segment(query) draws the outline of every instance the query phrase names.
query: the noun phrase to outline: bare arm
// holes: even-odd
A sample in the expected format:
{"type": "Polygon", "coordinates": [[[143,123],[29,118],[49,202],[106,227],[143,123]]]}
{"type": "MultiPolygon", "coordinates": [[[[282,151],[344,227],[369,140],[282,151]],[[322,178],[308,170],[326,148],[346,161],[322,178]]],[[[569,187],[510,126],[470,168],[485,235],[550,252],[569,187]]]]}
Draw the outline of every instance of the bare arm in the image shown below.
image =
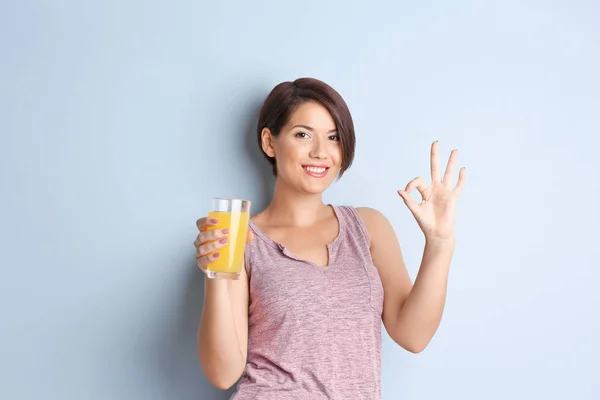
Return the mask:
{"type": "MultiPolygon", "coordinates": [[[[249,289],[245,264],[241,270],[239,280],[225,280],[205,278],[205,290],[204,305],[198,329],[198,355],[201,366],[210,382],[215,386],[221,389],[228,389],[239,379],[245,367],[247,357],[249,289]]],[[[196,253],[197,265],[205,273],[207,266],[219,256],[217,250],[224,246],[219,240],[228,237],[221,229],[208,229],[217,222],[203,218],[197,221],[197,225],[200,232],[194,244],[197,249],[196,253]]],[[[249,233],[248,240],[252,240],[253,234],[249,233]]]]}
{"type": "Polygon", "coordinates": [[[247,355],[248,329],[248,283],[245,268],[242,268],[241,277],[236,281],[211,279],[205,278],[205,293],[204,306],[198,330],[198,348],[200,364],[210,382],[220,389],[227,389],[234,385],[241,375],[245,367],[247,355]]]}
{"type": "MultiPolygon", "coordinates": [[[[459,149],[452,150],[445,172],[442,178],[438,152],[439,145],[436,141],[432,143],[430,155],[431,183],[427,184],[422,178],[417,177],[409,182],[404,190],[397,190],[425,236],[426,242],[421,264],[414,285],[401,308],[397,312],[393,328],[396,342],[407,344],[413,352],[419,352],[426,348],[439,326],[445,305],[449,270],[455,246],[454,222],[456,218],[457,201],[465,185],[466,179],[466,171],[464,167],[460,169],[457,184],[453,189],[453,178],[459,149]],[[416,188],[421,196],[421,202],[417,203],[410,194],[416,188]]],[[[394,259],[383,261],[384,269],[393,268],[394,259]]],[[[389,238],[390,225],[380,222],[383,230],[389,238]]],[[[383,242],[391,240],[378,236],[378,240],[383,242]]]]}
{"type": "Polygon", "coordinates": [[[418,274],[412,290],[400,312],[397,319],[396,333],[397,337],[406,342],[411,343],[412,351],[417,353],[425,349],[437,330],[441,321],[445,304],[449,268],[454,249],[454,241],[431,241],[427,240],[418,274]]]}
{"type": "Polygon", "coordinates": [[[370,236],[372,259],[379,272],[384,289],[384,301],[383,322],[387,332],[395,342],[410,352],[418,353],[426,347],[434,335],[440,323],[445,302],[448,271],[453,249],[453,243],[427,241],[422,263],[417,277],[413,286],[407,271],[400,247],[392,226],[384,215],[376,210],[368,208],[359,208],[358,210],[370,236]]]}

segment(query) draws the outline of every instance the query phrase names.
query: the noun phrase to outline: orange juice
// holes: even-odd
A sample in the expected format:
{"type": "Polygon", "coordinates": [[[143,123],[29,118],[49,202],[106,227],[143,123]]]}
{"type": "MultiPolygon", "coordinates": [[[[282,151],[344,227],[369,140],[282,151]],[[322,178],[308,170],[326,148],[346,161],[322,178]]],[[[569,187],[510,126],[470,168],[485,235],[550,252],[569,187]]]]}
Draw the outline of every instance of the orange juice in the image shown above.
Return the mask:
{"type": "Polygon", "coordinates": [[[214,272],[229,275],[234,278],[238,276],[241,270],[243,263],[244,252],[247,239],[248,227],[250,216],[250,212],[228,211],[230,212],[217,211],[209,212],[208,218],[218,218],[218,224],[207,229],[229,229],[228,239],[228,243],[216,251],[220,253],[219,259],[207,265],[207,272],[214,272]]]}

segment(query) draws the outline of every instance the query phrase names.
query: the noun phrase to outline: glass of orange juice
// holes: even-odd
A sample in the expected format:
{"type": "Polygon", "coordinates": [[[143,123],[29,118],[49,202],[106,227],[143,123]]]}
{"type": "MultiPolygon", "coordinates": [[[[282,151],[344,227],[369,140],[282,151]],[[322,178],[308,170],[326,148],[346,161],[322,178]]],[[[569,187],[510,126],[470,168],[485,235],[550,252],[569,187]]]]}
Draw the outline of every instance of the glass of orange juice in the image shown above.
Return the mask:
{"type": "Polygon", "coordinates": [[[217,218],[218,224],[205,229],[229,229],[228,242],[225,246],[217,250],[220,254],[219,258],[215,261],[207,265],[207,269],[206,274],[208,278],[215,279],[237,279],[239,278],[244,258],[244,252],[247,239],[248,228],[250,217],[250,210],[251,202],[247,200],[228,198],[213,198],[211,210],[208,215],[209,218],[217,218]]]}

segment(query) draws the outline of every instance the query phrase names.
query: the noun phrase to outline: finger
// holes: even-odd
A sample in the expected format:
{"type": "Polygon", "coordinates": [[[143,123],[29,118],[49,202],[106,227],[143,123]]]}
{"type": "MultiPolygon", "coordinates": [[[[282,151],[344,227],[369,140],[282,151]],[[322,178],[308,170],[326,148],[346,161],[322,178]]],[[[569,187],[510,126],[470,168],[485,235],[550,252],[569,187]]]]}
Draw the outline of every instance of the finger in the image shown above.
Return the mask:
{"type": "Polygon", "coordinates": [[[195,246],[197,247],[207,242],[217,240],[226,237],[229,233],[229,229],[225,228],[226,229],[214,229],[202,231],[197,237],[194,243],[195,246]]]}
{"type": "Polygon", "coordinates": [[[462,167],[459,172],[459,175],[458,182],[454,190],[457,196],[461,194],[466,182],[466,168],[462,167]]]}
{"type": "Polygon", "coordinates": [[[220,253],[216,252],[218,253],[215,253],[197,258],[197,265],[201,270],[206,271],[206,266],[213,262],[214,262],[220,257],[220,253]]]}
{"type": "Polygon", "coordinates": [[[197,228],[201,231],[208,227],[216,225],[218,223],[218,219],[217,218],[213,218],[203,217],[205,218],[201,218],[196,221],[197,228]]]}
{"type": "Polygon", "coordinates": [[[439,165],[438,152],[438,142],[437,140],[432,144],[431,151],[431,157],[430,161],[431,165],[431,174],[432,182],[441,182],[441,177],[439,165]]]}
{"type": "Polygon", "coordinates": [[[228,242],[228,238],[226,237],[219,240],[209,242],[198,247],[198,252],[199,256],[203,256],[216,251],[217,250],[225,246],[228,242]]]}
{"type": "Polygon", "coordinates": [[[451,188],[452,185],[455,168],[456,162],[458,155],[458,149],[453,149],[449,157],[449,159],[444,176],[443,181],[446,187],[451,188]]]}
{"type": "Polygon", "coordinates": [[[422,178],[418,177],[410,181],[407,185],[405,189],[406,192],[410,194],[415,188],[419,191],[424,201],[426,199],[426,195],[425,191],[430,187],[426,185],[422,178]]]}
{"type": "Polygon", "coordinates": [[[407,206],[411,211],[412,212],[414,212],[418,206],[418,203],[411,197],[409,192],[402,190],[398,190],[397,192],[401,197],[404,201],[407,206]]]}
{"type": "Polygon", "coordinates": [[[255,235],[253,231],[249,230],[247,235],[247,239],[246,243],[249,243],[250,242],[254,239],[255,235]]]}

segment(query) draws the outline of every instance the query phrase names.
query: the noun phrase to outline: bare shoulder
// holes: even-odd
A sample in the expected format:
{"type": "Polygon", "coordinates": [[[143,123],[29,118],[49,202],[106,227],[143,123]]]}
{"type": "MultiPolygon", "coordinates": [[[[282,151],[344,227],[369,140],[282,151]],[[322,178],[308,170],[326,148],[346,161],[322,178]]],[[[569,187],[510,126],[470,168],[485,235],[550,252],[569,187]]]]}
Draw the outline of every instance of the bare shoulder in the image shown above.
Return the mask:
{"type": "Polygon", "coordinates": [[[366,228],[371,240],[377,239],[378,233],[385,232],[392,228],[391,224],[385,215],[381,212],[373,208],[367,207],[357,207],[356,209],[360,216],[366,228]]]}

